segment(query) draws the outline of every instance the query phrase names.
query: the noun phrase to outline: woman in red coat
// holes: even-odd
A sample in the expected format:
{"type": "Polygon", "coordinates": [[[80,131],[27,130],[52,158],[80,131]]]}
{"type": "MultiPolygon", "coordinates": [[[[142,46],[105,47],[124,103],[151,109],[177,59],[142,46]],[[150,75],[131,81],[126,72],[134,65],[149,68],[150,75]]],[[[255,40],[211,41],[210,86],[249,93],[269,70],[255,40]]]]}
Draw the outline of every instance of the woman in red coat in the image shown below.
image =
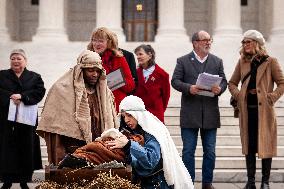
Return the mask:
{"type": "Polygon", "coordinates": [[[167,107],[170,95],[170,91],[169,74],[160,67],[155,63],[155,52],[153,48],[149,45],[142,44],[135,49],[135,53],[138,61],[139,67],[137,70],[138,80],[138,84],[136,90],[135,95],[139,97],[144,101],[146,109],[154,115],[161,121],[164,122],[164,113],[167,107]]]}
{"type": "Polygon", "coordinates": [[[116,109],[118,112],[118,108],[120,103],[123,98],[127,96],[127,94],[133,91],[135,87],[135,85],[130,69],[126,60],[121,51],[118,50],[118,42],[116,36],[113,32],[108,29],[104,27],[103,27],[96,29],[92,34],[90,43],[88,44],[87,49],[93,51],[97,52],[101,56],[103,64],[104,69],[106,70],[106,74],[108,74],[119,69],[121,69],[125,81],[125,85],[117,89],[113,90],[112,91],[115,97],[116,109]]]}

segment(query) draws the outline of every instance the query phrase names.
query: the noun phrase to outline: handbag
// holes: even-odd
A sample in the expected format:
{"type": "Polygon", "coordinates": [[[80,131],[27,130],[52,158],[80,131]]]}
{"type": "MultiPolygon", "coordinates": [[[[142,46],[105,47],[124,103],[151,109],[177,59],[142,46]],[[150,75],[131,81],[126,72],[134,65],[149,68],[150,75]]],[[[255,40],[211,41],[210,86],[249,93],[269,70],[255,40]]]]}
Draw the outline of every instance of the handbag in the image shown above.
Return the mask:
{"type": "MultiPolygon", "coordinates": [[[[238,118],[239,116],[239,109],[237,105],[237,100],[233,98],[235,97],[231,96],[230,101],[230,105],[233,107],[234,111],[234,118],[238,118]]],[[[264,56],[260,61],[260,62],[256,68],[254,69],[257,69],[268,57],[269,56],[264,56]]],[[[250,71],[243,77],[245,78],[243,78],[241,83],[243,84],[251,73],[251,71],[250,71]]]]}

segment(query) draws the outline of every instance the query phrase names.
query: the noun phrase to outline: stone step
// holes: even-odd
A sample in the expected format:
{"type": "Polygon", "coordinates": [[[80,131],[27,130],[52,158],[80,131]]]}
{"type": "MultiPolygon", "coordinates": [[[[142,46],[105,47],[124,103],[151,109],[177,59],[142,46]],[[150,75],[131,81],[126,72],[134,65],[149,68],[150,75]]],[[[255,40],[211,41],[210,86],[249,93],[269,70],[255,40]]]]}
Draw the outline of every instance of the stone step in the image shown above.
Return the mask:
{"type": "MultiPolygon", "coordinates": [[[[165,112],[165,118],[167,121],[168,117],[170,119],[172,119],[172,117],[177,117],[179,120],[180,112],[180,107],[168,107],[166,111],[165,112]]],[[[233,117],[233,108],[229,107],[220,107],[220,114],[221,118],[224,117],[226,119],[232,119],[237,121],[238,119],[233,117]]],[[[275,110],[277,116],[277,120],[284,117],[284,107],[276,107],[275,110]]],[[[43,107],[40,107],[38,111],[38,116],[40,119],[42,108],[43,107]]],[[[283,123],[283,122],[284,121],[280,122],[283,123]]],[[[279,122],[278,124],[280,124],[279,122]]],[[[283,125],[282,123],[281,125],[283,125]]]]}
{"type": "MultiPolygon", "coordinates": [[[[216,157],[238,157],[242,156],[242,150],[241,146],[216,146],[216,157]]],[[[284,157],[284,146],[278,146],[277,149],[277,156],[280,157],[284,157]]],[[[202,146],[197,146],[195,156],[198,157],[202,157],[203,153],[202,146]]],[[[182,146],[177,146],[177,149],[180,155],[182,154],[182,146]]]]}
{"type": "MultiPolygon", "coordinates": [[[[229,183],[246,182],[247,180],[247,174],[245,169],[215,169],[214,172],[214,182],[229,183]]],[[[271,172],[270,178],[270,182],[278,182],[283,183],[284,181],[284,169],[272,169],[271,172]]],[[[261,176],[262,178],[261,170],[257,168],[255,178],[256,182],[261,182],[261,176]]],[[[201,182],[201,177],[202,179],[201,173],[201,169],[196,169],[196,180],[197,182],[201,182]]],[[[220,189],[224,189],[226,188],[222,188],[220,189]]]]}
{"type": "MultiPolygon", "coordinates": [[[[239,119],[232,117],[228,117],[220,116],[221,126],[238,126],[239,124],[239,119]]],[[[180,117],[178,116],[169,116],[165,117],[165,125],[168,126],[179,126],[180,124],[180,117]]],[[[283,117],[281,116],[282,117],[277,117],[277,125],[279,126],[283,126],[284,124],[284,115],[283,117]]]]}
{"type": "MultiPolygon", "coordinates": [[[[227,183],[232,183],[245,182],[247,181],[246,170],[244,169],[215,169],[214,172],[214,183],[222,182],[227,183]]],[[[272,169],[271,172],[270,178],[270,182],[277,182],[283,183],[284,181],[284,169],[272,169]]],[[[34,172],[33,177],[33,182],[37,182],[44,181],[45,179],[45,174],[44,169],[42,169],[34,172]]],[[[201,174],[201,169],[196,169],[196,182],[200,182],[202,177],[201,174]]],[[[256,173],[256,182],[261,182],[261,170],[257,168],[256,173]]]]}
{"type": "MultiPolygon", "coordinates": [[[[239,126],[234,126],[224,125],[217,129],[217,135],[220,136],[240,136],[240,133],[239,126]]],[[[181,134],[181,130],[179,125],[168,125],[166,126],[169,131],[172,137],[173,136],[180,136],[181,134]]],[[[284,136],[284,125],[279,125],[277,129],[278,136],[284,136]]]]}
{"type": "MultiPolygon", "coordinates": [[[[242,156],[242,151],[241,146],[216,146],[216,156],[219,157],[237,157],[242,156]]],[[[284,157],[284,146],[278,146],[277,149],[277,156],[280,157],[284,157]]],[[[202,146],[197,146],[195,155],[197,156],[195,157],[201,157],[203,154],[202,146]]],[[[43,158],[47,158],[47,153],[46,146],[41,146],[41,154],[43,158]]],[[[180,155],[182,154],[182,146],[177,146],[177,149],[180,155]]]]}
{"type": "MultiPolygon", "coordinates": [[[[179,117],[180,113],[180,107],[176,106],[171,106],[169,105],[166,110],[165,113],[165,117],[170,116],[175,116],[179,117]]],[[[220,113],[221,116],[228,117],[232,117],[233,115],[233,108],[231,107],[219,107],[220,113]]],[[[283,117],[284,115],[284,107],[275,107],[275,110],[277,117],[283,117]]]]}
{"type": "MultiPolygon", "coordinates": [[[[245,158],[243,157],[221,157],[217,156],[216,159],[215,169],[244,169],[246,168],[245,163],[245,158]]],[[[284,169],[284,163],[283,165],[284,160],[284,157],[276,157],[274,158],[273,159],[272,168],[277,169],[284,169]]],[[[196,168],[201,168],[202,166],[202,157],[196,157],[195,164],[196,168]]],[[[42,160],[43,166],[48,165],[48,159],[45,157],[43,157],[42,160]]],[[[261,168],[261,161],[259,160],[257,160],[257,168],[261,168]]]]}
{"type": "MultiPolygon", "coordinates": [[[[217,136],[216,143],[217,146],[241,146],[240,136],[217,136]]],[[[182,141],[180,136],[172,136],[173,139],[176,146],[180,146],[182,145],[182,141]]],[[[277,142],[278,146],[284,146],[284,136],[278,136],[278,140],[277,142]]],[[[200,137],[199,137],[197,146],[198,145],[201,145],[201,141],[200,137]]]]}

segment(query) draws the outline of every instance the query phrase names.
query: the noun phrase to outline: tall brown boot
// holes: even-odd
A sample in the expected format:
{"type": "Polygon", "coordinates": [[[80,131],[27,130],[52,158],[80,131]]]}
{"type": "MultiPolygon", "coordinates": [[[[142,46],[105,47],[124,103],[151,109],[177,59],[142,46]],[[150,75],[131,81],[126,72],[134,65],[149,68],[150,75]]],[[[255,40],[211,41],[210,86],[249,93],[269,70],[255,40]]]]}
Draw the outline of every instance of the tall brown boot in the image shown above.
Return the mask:
{"type": "Polygon", "coordinates": [[[266,159],[262,159],[262,178],[261,189],[270,189],[269,182],[270,174],[271,170],[272,158],[268,158],[266,159]]]}
{"type": "Polygon", "coordinates": [[[245,189],[256,189],[255,182],[256,165],[256,158],[255,154],[250,154],[246,155],[246,162],[247,174],[248,180],[244,188],[245,189]]]}

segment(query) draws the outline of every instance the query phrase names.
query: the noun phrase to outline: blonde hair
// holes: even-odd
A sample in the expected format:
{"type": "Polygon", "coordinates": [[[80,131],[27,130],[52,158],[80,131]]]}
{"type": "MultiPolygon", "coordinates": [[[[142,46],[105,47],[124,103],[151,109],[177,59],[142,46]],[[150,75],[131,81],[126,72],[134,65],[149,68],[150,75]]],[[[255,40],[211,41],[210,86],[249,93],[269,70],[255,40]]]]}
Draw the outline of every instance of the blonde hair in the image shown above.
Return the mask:
{"type": "Polygon", "coordinates": [[[118,40],[116,34],[105,27],[100,27],[93,31],[91,37],[89,44],[87,45],[87,49],[93,51],[94,51],[93,44],[92,45],[92,40],[96,38],[97,39],[103,39],[107,40],[107,49],[112,50],[116,56],[120,57],[124,55],[122,53],[118,48],[118,40]]]}
{"type": "Polygon", "coordinates": [[[257,56],[259,57],[266,56],[268,55],[267,51],[264,45],[259,45],[261,44],[257,41],[253,40],[254,41],[256,45],[255,45],[253,50],[253,54],[246,53],[243,46],[241,48],[239,52],[241,56],[242,59],[249,60],[249,62],[253,58],[257,56]]]}

